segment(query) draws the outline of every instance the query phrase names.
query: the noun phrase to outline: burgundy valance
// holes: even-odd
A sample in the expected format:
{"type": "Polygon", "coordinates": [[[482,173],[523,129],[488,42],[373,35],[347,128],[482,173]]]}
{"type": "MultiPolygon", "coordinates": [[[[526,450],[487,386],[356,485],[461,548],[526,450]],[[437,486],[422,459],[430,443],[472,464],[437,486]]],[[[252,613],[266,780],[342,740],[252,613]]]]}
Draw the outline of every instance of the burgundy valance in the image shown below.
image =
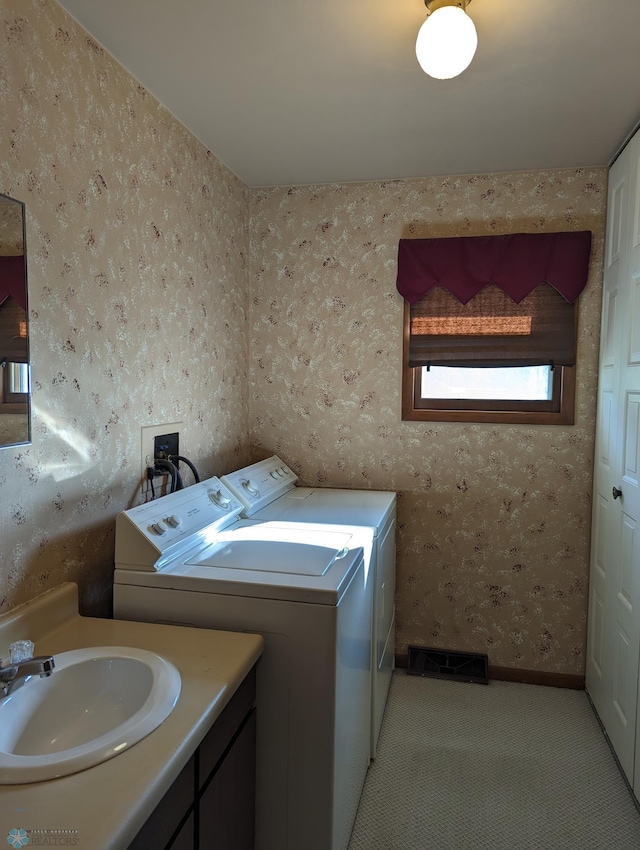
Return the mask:
{"type": "Polygon", "coordinates": [[[486,285],[495,284],[517,304],[543,282],[549,284],[563,296],[567,302],[574,303],[587,283],[591,243],[591,231],[566,232],[423,239],[401,239],[399,243],[397,289],[406,300],[415,305],[434,286],[445,288],[464,305],[486,285]]]}
{"type": "Polygon", "coordinates": [[[25,259],[23,255],[16,256],[0,256],[0,304],[9,296],[13,297],[23,310],[26,310],[26,289],[25,266],[25,259]]]}

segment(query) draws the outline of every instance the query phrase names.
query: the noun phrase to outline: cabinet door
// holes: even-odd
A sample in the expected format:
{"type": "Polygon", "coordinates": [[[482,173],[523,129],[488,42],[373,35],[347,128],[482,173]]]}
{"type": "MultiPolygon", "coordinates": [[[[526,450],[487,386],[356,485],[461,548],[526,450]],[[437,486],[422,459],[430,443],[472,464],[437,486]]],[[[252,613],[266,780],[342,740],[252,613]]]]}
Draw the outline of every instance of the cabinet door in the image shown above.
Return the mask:
{"type": "Polygon", "coordinates": [[[168,850],[194,850],[195,846],[195,820],[193,811],[171,843],[168,850]]]}
{"type": "Polygon", "coordinates": [[[255,759],[256,737],[256,713],[253,709],[250,716],[200,798],[200,811],[199,850],[211,850],[215,848],[222,850],[255,850],[255,759]]]}
{"type": "Polygon", "coordinates": [[[639,178],[640,138],[637,134],[611,169],[606,243],[596,450],[586,683],[590,694],[624,771],[630,782],[634,780],[638,694],[638,665],[640,657],[640,434],[640,187],[639,178]]]}
{"type": "Polygon", "coordinates": [[[174,848],[193,847],[193,819],[191,815],[178,834],[172,839],[182,821],[193,808],[195,785],[195,758],[192,756],[136,837],[127,850],[150,850],[150,848],[174,848]]]}

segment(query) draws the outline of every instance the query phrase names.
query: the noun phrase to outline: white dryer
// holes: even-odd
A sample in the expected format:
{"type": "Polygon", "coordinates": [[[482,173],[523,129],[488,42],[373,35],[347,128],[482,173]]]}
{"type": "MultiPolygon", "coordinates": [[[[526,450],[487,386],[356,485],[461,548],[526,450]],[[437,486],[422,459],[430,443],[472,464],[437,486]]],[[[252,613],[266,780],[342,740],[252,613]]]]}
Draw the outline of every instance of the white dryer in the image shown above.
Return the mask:
{"type": "Polygon", "coordinates": [[[371,563],[371,569],[374,586],[373,596],[372,643],[371,757],[375,758],[378,738],[385,708],[395,660],[396,493],[389,491],[355,490],[331,488],[309,488],[296,486],[297,476],[279,457],[274,456],[221,477],[221,479],[244,505],[243,516],[268,521],[284,521],[300,523],[321,523],[330,526],[359,526],[372,528],[374,536],[371,563]]]}
{"type": "Polygon", "coordinates": [[[256,850],[346,850],[370,756],[370,685],[372,584],[365,563],[365,550],[371,551],[372,536],[357,528],[334,531],[325,527],[238,519],[243,505],[215,478],[120,513],[116,522],[116,565],[114,589],[114,615],[118,618],[260,633],[266,642],[257,677],[257,735],[256,850]]]}

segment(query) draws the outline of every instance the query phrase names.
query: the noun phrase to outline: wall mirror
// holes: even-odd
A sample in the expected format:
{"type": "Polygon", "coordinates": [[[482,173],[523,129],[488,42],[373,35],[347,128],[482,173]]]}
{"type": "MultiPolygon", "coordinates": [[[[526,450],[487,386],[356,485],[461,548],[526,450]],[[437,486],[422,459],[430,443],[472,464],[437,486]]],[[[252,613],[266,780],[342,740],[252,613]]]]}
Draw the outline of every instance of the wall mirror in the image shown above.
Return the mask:
{"type": "Polygon", "coordinates": [[[30,381],[27,270],[25,227],[25,204],[0,193],[0,448],[30,443],[31,437],[31,390],[30,381]]]}

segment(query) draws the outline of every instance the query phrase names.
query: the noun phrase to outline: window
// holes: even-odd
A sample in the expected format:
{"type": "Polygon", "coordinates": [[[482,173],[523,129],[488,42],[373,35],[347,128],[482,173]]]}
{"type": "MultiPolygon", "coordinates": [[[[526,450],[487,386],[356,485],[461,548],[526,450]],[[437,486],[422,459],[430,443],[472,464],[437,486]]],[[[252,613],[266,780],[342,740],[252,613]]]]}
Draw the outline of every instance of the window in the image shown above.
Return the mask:
{"type": "Polygon", "coordinates": [[[574,424],[577,319],[576,302],[588,279],[592,233],[588,231],[399,240],[397,289],[405,299],[403,343],[403,420],[524,423],[528,424],[574,424]]]}
{"type": "Polygon", "coordinates": [[[445,290],[435,286],[413,306],[405,302],[403,401],[403,420],[489,422],[536,424],[574,424],[576,322],[574,306],[547,284],[542,284],[517,305],[496,286],[485,287],[465,305],[445,290]]]}

